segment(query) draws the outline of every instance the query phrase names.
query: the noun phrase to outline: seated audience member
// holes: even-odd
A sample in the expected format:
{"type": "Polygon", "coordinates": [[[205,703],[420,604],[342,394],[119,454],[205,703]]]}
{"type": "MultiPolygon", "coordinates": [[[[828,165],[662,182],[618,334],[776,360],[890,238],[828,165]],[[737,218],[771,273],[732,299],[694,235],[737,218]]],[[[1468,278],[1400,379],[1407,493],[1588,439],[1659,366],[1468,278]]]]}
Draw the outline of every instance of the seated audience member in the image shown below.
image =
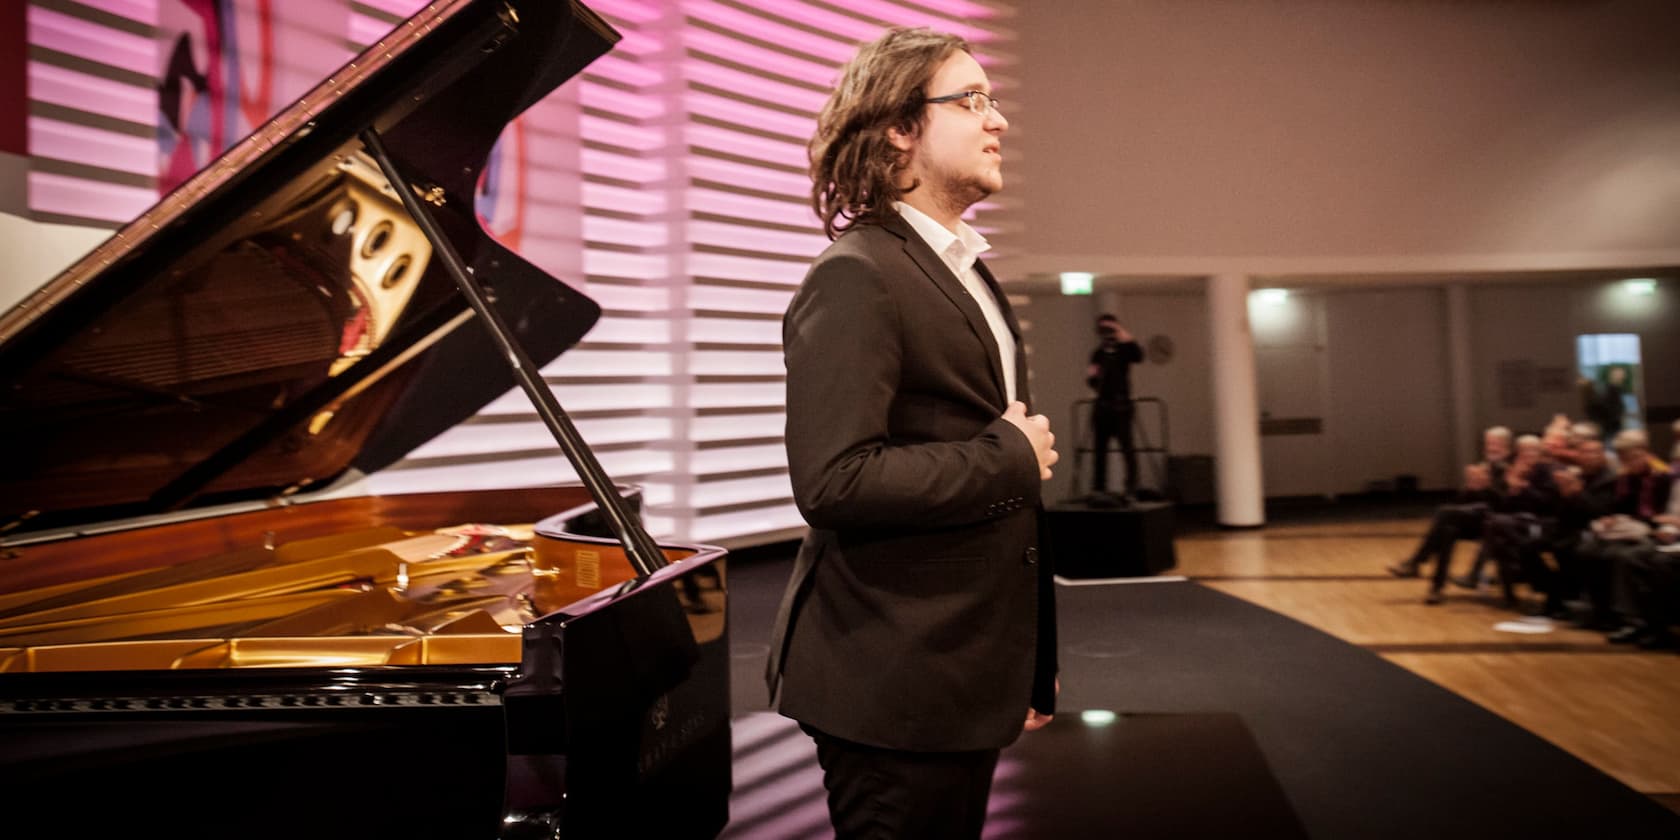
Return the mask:
{"type": "MultiPolygon", "coordinates": [[[[1563,468],[1548,459],[1542,438],[1525,434],[1517,439],[1516,454],[1506,472],[1505,493],[1495,501],[1484,526],[1484,556],[1495,561],[1506,606],[1516,606],[1515,585],[1521,576],[1520,558],[1525,552],[1536,551],[1556,528],[1558,495],[1553,473],[1563,468]]],[[[1530,570],[1537,576],[1530,581],[1537,590],[1544,591],[1550,582],[1549,570],[1542,563],[1530,570]]]]}
{"type": "Polygon", "coordinates": [[[1639,550],[1629,554],[1626,571],[1629,592],[1637,617],[1635,622],[1611,635],[1610,640],[1619,643],[1635,643],[1647,649],[1680,649],[1674,633],[1674,625],[1680,621],[1680,442],[1671,453],[1672,466],[1669,475],[1669,497],[1665,511],[1653,517],[1650,541],[1639,550]]]}
{"type": "Polygon", "coordinates": [[[1574,464],[1571,432],[1572,424],[1565,415],[1557,415],[1541,436],[1544,455],[1550,463],[1562,465],[1574,464]]]}
{"type": "Polygon", "coordinates": [[[1614,448],[1622,464],[1615,486],[1610,512],[1592,521],[1590,538],[1581,546],[1579,567],[1592,608],[1588,623],[1595,627],[1622,626],[1621,613],[1616,602],[1616,585],[1630,559],[1641,552],[1650,542],[1650,533],[1656,516],[1666,514],[1673,481],[1666,464],[1651,456],[1646,436],[1641,430],[1623,430],[1614,438],[1614,448]]]}
{"type": "Polygon", "coordinates": [[[1570,615],[1566,602],[1580,595],[1584,585],[1579,550],[1590,534],[1591,522],[1611,512],[1618,475],[1607,466],[1604,445],[1598,439],[1587,438],[1579,441],[1573,448],[1574,465],[1553,471],[1553,480],[1556,487],[1555,513],[1550,527],[1535,540],[1515,546],[1517,571],[1546,597],[1539,613],[1554,618],[1564,618],[1570,615]],[[1546,566],[1543,553],[1550,554],[1557,567],[1555,571],[1546,566]]]}
{"type": "Polygon", "coordinates": [[[1422,564],[1433,556],[1438,558],[1431,589],[1438,590],[1445,578],[1454,547],[1459,539],[1479,539],[1488,504],[1502,491],[1504,469],[1510,456],[1511,432],[1507,427],[1497,426],[1485,430],[1483,437],[1483,460],[1466,466],[1463,486],[1455,502],[1438,508],[1427,533],[1411,557],[1390,567],[1389,572],[1400,577],[1416,577],[1422,564]]]}
{"type": "Polygon", "coordinates": [[[1619,463],[1613,452],[1609,451],[1608,444],[1603,438],[1602,431],[1597,424],[1591,421],[1579,421],[1570,427],[1570,444],[1572,448],[1578,448],[1582,442],[1589,440],[1598,441],[1602,446],[1606,466],[1612,474],[1619,472],[1619,463]]]}
{"type": "MultiPolygon", "coordinates": [[[[1544,468],[1547,474],[1538,478],[1539,490],[1550,490],[1549,473],[1552,465],[1546,461],[1542,439],[1535,435],[1523,435],[1517,439],[1516,453],[1500,474],[1501,488],[1490,503],[1490,511],[1513,511],[1516,500],[1511,498],[1507,482],[1513,468],[1521,463],[1521,472],[1525,475],[1539,463],[1546,462],[1544,468]]],[[[1487,569],[1489,557],[1485,540],[1488,522],[1484,519],[1482,536],[1484,540],[1482,548],[1476,555],[1467,573],[1447,578],[1458,587],[1475,590],[1494,576],[1487,569]]],[[[1438,595],[1434,598],[1426,599],[1426,603],[1439,603],[1442,597],[1438,595]]]]}

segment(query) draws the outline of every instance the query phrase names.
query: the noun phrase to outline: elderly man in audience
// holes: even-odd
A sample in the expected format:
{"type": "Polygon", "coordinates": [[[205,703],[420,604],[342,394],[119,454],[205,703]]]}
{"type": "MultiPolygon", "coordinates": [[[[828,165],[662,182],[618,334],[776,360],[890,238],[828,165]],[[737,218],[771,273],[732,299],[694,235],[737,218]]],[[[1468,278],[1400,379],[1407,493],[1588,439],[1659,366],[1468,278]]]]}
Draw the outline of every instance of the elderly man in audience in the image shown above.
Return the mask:
{"type": "Polygon", "coordinates": [[[1431,592],[1439,592],[1445,580],[1457,540],[1480,538],[1488,505],[1503,492],[1504,473],[1510,456],[1512,432],[1506,427],[1494,426],[1483,433],[1483,460],[1466,466],[1464,484],[1455,503],[1441,506],[1436,512],[1429,530],[1411,557],[1390,567],[1389,572],[1400,577],[1416,577],[1422,564],[1431,556],[1437,557],[1431,588],[1431,592]]]}
{"type": "MultiPolygon", "coordinates": [[[[1518,513],[1550,499],[1544,495],[1551,492],[1550,472],[1556,464],[1547,457],[1543,437],[1530,434],[1518,438],[1514,456],[1501,473],[1503,486],[1491,503],[1490,512],[1518,513]],[[1511,475],[1517,475],[1522,485],[1515,494],[1508,485],[1511,475]],[[1531,482],[1528,477],[1531,473],[1535,476],[1531,482]]],[[[1491,520],[1484,520],[1482,535],[1483,545],[1466,574],[1448,577],[1455,585],[1468,589],[1477,589],[1495,576],[1486,569],[1490,556],[1487,550],[1487,535],[1491,520]]],[[[1567,418],[1559,415],[1554,417],[1553,426],[1561,419],[1567,422],[1567,418]]],[[[1426,602],[1440,603],[1440,596],[1426,602]]]]}
{"type": "Polygon", "coordinates": [[[1674,481],[1667,464],[1651,455],[1646,434],[1639,430],[1623,430],[1614,438],[1614,448],[1622,465],[1616,482],[1610,512],[1591,521],[1590,538],[1580,547],[1578,564],[1593,609],[1586,624],[1599,629],[1620,628],[1613,636],[1632,642],[1639,634],[1637,630],[1629,631],[1622,615],[1634,611],[1627,596],[1617,597],[1618,581],[1625,587],[1630,562],[1650,547],[1657,516],[1668,516],[1674,481]]]}

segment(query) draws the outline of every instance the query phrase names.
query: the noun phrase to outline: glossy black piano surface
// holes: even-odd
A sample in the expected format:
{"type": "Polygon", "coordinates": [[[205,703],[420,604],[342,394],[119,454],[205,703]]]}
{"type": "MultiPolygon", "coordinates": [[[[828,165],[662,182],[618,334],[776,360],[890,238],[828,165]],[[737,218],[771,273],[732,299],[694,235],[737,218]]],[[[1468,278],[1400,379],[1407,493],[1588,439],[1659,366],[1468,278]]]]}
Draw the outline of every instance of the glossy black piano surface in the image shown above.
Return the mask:
{"type": "Polygon", "coordinates": [[[583,6],[547,0],[442,0],[429,6],[0,319],[0,434],[9,446],[0,501],[0,792],[9,826],[37,825],[49,836],[296,837],[468,837],[715,836],[726,820],[730,775],[725,552],[700,545],[659,544],[665,567],[638,577],[603,522],[603,503],[581,487],[315,500],[308,491],[383,467],[509,390],[514,377],[358,136],[373,128],[532,360],[541,365],[577,342],[600,316],[595,303],[490,240],[473,214],[473,192],[493,142],[513,117],[611,48],[618,34],[583,6]]]}

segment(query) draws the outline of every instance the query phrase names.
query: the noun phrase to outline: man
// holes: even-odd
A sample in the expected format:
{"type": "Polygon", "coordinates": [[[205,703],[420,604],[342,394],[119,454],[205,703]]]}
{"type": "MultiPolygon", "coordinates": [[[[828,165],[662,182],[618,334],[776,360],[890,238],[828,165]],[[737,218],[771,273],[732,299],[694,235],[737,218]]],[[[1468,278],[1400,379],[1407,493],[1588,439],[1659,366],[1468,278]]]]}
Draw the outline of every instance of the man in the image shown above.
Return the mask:
{"type": "Polygon", "coordinates": [[[772,636],[767,678],[773,702],[815,739],[837,837],[979,837],[999,748],[1050,721],[1055,695],[1053,580],[1037,549],[1040,486],[1057,459],[1046,417],[1030,414],[1025,359],[1010,306],[978,255],[988,245],[960,216],[967,208],[1001,188],[1001,136],[1009,126],[991,96],[989,79],[961,39],[921,29],[896,29],[859,49],[820,114],[810,147],[814,207],[834,243],[814,262],[783,321],[788,397],[786,440],[794,497],[811,529],[801,547],[772,636]]]}
{"type": "Polygon", "coordinates": [[[1458,540],[1480,538],[1489,505],[1503,493],[1505,468],[1510,455],[1512,431],[1503,425],[1485,429],[1483,436],[1483,460],[1465,466],[1464,483],[1454,503],[1439,507],[1424,538],[1410,557],[1388,568],[1391,574],[1400,577],[1417,577],[1422,564],[1432,557],[1438,558],[1425,603],[1438,604],[1444,600],[1443,588],[1448,577],[1452,555],[1458,540]]]}
{"type": "Polygon", "coordinates": [[[1608,468],[1602,440],[1584,439],[1571,450],[1572,465],[1553,470],[1551,475],[1556,494],[1551,516],[1543,519],[1541,531],[1525,539],[1505,532],[1502,539],[1490,538],[1489,552],[1505,568],[1513,568],[1546,598],[1537,613],[1555,619],[1569,618],[1571,613],[1565,602],[1582,592],[1585,577],[1578,551],[1589,535],[1592,521],[1609,512],[1614,500],[1617,474],[1608,468]],[[1542,557],[1549,552],[1558,567],[1553,571],[1542,557]]]}
{"type": "Polygon", "coordinates": [[[1129,367],[1144,360],[1142,348],[1114,315],[1105,313],[1097,319],[1099,346],[1093,351],[1087,371],[1087,383],[1096,393],[1092,409],[1094,448],[1093,492],[1101,494],[1108,492],[1107,474],[1108,448],[1111,440],[1117,440],[1125,468],[1125,498],[1130,499],[1136,495],[1138,474],[1133,431],[1135,415],[1130,389],[1129,367]]]}
{"type": "MultiPolygon", "coordinates": [[[[1612,642],[1635,643],[1647,649],[1677,649],[1680,644],[1673,632],[1674,625],[1680,622],[1680,443],[1676,443],[1671,454],[1668,501],[1665,511],[1652,518],[1653,528],[1648,541],[1629,557],[1626,570],[1630,598],[1638,620],[1610,637],[1612,642]]],[[[1680,433],[1680,422],[1676,423],[1676,431],[1680,433]]]]}
{"type": "Polygon", "coordinates": [[[1580,564],[1592,610],[1589,621],[1592,626],[1606,628],[1622,627],[1611,635],[1613,639],[1623,640],[1639,630],[1629,630],[1619,614],[1627,604],[1616,595],[1618,580],[1624,585],[1628,562],[1643,550],[1656,517],[1666,512],[1672,483],[1665,464],[1650,454],[1648,438],[1642,430],[1624,429],[1615,436],[1612,443],[1622,465],[1615,484],[1609,512],[1591,522],[1591,538],[1580,550],[1580,564]]]}
{"type": "Polygon", "coordinates": [[[1588,417],[1600,427],[1602,435],[1612,438],[1622,430],[1626,413],[1624,394],[1628,370],[1624,365],[1612,365],[1602,369],[1602,382],[1597,384],[1589,382],[1586,390],[1584,410],[1588,417]]]}
{"type": "Polygon", "coordinates": [[[1585,441],[1593,441],[1598,442],[1603,453],[1606,468],[1612,474],[1619,472],[1619,462],[1608,448],[1600,427],[1592,421],[1580,421],[1571,425],[1569,431],[1569,444],[1572,450],[1577,450],[1585,441]]]}
{"type": "Polygon", "coordinates": [[[1560,467],[1548,458],[1542,437],[1535,435],[1517,436],[1512,460],[1504,472],[1504,490],[1491,504],[1483,530],[1483,550],[1479,552],[1470,574],[1473,579],[1479,579],[1482,565],[1492,559],[1498,569],[1504,601],[1507,606],[1518,606],[1515,586],[1520,575],[1519,555],[1556,526],[1558,495],[1553,475],[1560,467]]]}

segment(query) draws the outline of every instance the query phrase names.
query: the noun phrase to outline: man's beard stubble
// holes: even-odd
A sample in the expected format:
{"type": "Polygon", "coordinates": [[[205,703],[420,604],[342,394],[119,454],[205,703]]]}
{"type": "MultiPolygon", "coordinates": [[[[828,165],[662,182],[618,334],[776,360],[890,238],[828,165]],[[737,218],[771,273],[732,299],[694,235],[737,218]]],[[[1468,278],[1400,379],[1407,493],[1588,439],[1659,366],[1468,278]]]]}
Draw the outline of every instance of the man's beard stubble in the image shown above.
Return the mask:
{"type": "Polygon", "coordinates": [[[923,188],[928,189],[930,197],[939,207],[959,216],[975,204],[989,197],[996,191],[973,175],[945,170],[930,171],[925,178],[923,188]]]}

